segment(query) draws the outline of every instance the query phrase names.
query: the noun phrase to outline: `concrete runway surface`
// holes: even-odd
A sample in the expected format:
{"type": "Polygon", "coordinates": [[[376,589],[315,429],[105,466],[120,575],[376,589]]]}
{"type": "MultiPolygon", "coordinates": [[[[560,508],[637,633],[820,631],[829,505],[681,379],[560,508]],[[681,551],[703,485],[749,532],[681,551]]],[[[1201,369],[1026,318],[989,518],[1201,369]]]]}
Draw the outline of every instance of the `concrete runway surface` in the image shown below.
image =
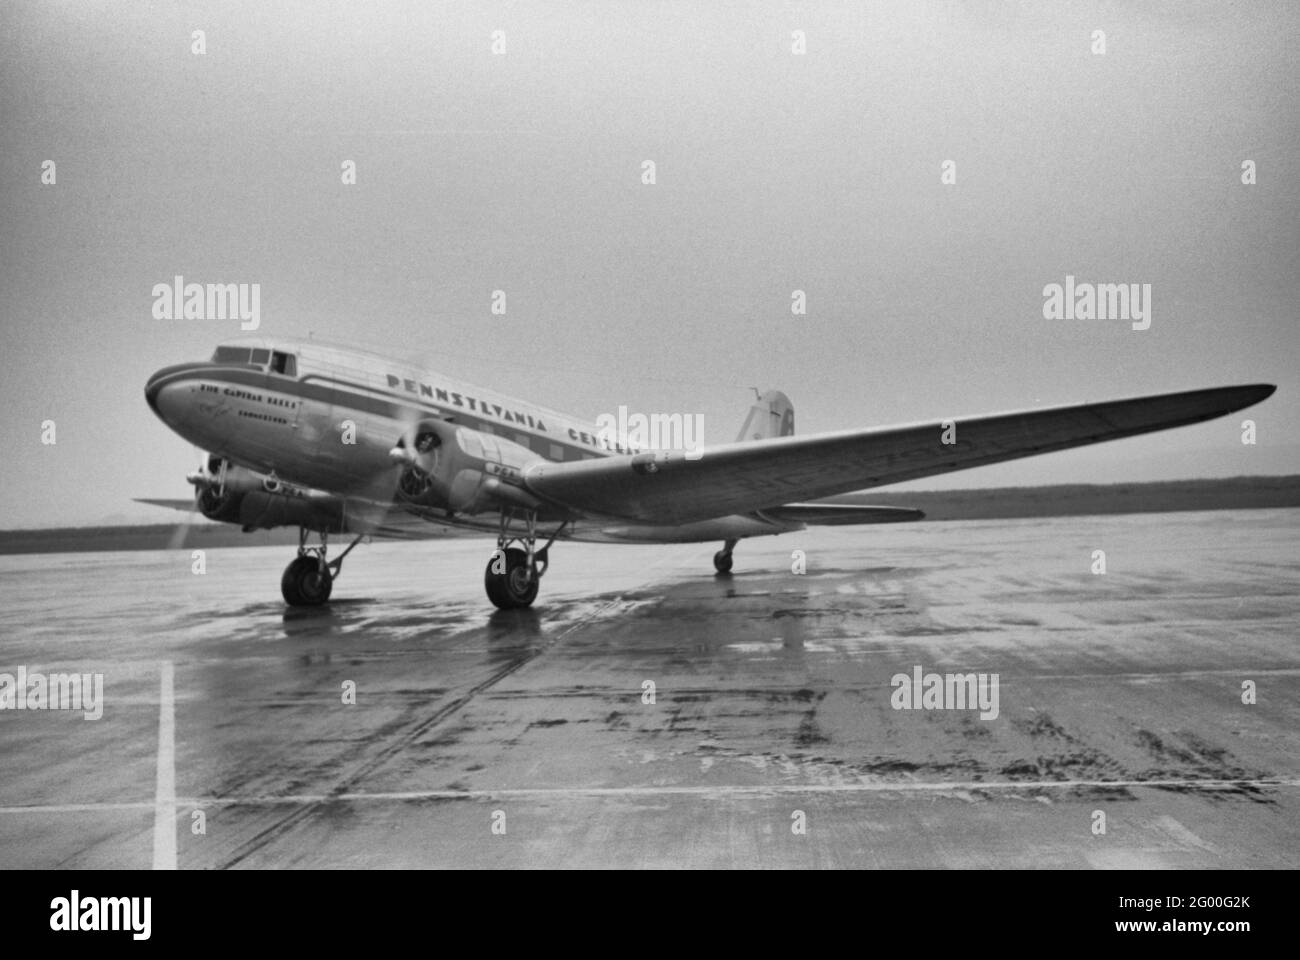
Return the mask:
{"type": "Polygon", "coordinates": [[[813,531],[740,543],[732,578],[713,577],[710,545],[658,547],[558,544],[534,610],[495,613],[482,591],[489,540],[372,544],[352,552],[328,608],[289,611],[279,598],[279,576],[293,551],[280,548],[213,550],[196,576],[189,551],[0,557],[0,672],[103,673],[102,718],[74,710],[0,710],[0,868],[538,867],[1245,868],[1300,866],[1300,509],[918,524],[813,531]],[[892,676],[922,672],[998,674],[998,717],[967,709],[893,709],[892,676]],[[792,573],[792,551],[806,552],[807,573],[792,573]],[[1255,684],[1257,703],[1242,704],[1243,681],[1255,684]],[[1106,573],[1094,574],[1094,550],[1105,551],[1106,573]]]}

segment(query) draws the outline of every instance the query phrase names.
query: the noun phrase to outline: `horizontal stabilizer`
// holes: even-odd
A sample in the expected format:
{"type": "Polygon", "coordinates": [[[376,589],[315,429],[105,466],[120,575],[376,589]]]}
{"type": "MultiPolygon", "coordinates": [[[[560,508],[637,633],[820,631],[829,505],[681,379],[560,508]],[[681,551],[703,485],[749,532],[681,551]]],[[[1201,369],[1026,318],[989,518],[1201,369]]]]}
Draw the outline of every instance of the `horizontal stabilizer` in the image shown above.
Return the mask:
{"type": "Polygon", "coordinates": [[[811,525],[853,525],[904,522],[920,520],[925,516],[921,510],[884,506],[835,504],[797,503],[761,510],[762,515],[774,520],[786,522],[799,522],[811,525]]]}
{"type": "Polygon", "coordinates": [[[167,499],[133,498],[134,502],[187,512],[195,509],[195,499],[191,497],[186,499],[167,499]]]}

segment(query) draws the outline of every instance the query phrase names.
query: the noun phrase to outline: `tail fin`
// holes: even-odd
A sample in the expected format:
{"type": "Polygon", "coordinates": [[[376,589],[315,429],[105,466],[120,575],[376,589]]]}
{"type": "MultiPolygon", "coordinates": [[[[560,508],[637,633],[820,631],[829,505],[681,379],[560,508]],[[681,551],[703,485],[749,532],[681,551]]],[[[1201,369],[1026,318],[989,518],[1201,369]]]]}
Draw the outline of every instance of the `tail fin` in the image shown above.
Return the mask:
{"type": "Polygon", "coordinates": [[[773,390],[760,395],[751,407],[743,426],[737,438],[737,442],[767,439],[794,434],[794,412],[792,404],[786,395],[779,391],[773,390]]]}

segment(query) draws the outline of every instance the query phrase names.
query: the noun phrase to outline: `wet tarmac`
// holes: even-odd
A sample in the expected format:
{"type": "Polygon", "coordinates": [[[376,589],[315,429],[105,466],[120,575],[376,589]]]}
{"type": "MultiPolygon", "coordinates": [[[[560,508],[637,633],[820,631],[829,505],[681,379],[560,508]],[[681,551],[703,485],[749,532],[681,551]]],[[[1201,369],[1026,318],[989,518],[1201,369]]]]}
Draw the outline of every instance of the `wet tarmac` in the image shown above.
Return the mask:
{"type": "Polygon", "coordinates": [[[190,551],[0,556],[0,672],[103,674],[102,717],[86,720],[86,710],[0,710],[0,868],[761,867],[1152,868],[1300,866],[1300,509],[922,524],[825,530],[741,542],[731,578],[712,575],[713,544],[661,547],[559,544],[533,610],[497,613],[482,592],[489,541],[369,544],[350,555],[327,608],[287,610],[277,584],[292,551],[266,547],[209,551],[198,575],[190,551]],[[893,676],[920,672],[998,674],[997,717],[974,709],[898,709],[893,676]]]}

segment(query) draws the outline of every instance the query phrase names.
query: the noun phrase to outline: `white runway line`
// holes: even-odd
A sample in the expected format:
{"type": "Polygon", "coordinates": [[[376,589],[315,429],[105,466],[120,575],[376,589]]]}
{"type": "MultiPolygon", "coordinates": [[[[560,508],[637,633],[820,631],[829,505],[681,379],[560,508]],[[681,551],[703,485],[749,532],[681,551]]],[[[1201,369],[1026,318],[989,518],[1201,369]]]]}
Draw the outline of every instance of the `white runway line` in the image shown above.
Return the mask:
{"type": "MultiPolygon", "coordinates": [[[[814,794],[1008,791],[1089,788],[1129,788],[1256,789],[1300,787],[1300,777],[1240,779],[1082,780],[1054,781],[875,782],[814,785],[771,785],[555,788],[509,788],[463,791],[457,790],[269,796],[180,798],[181,805],[194,807],[292,805],[332,802],[406,802],[428,800],[549,799],[615,797],[697,796],[719,798],[814,794]]],[[[22,813],[76,813],[110,810],[136,810],[159,806],[144,801],[119,803],[15,806],[0,807],[0,815],[22,813]]],[[[171,803],[173,820],[178,801],[173,796],[171,803]]],[[[175,829],[169,832],[172,841],[174,866],[175,829]]]]}
{"type": "Polygon", "coordinates": [[[214,805],[381,801],[404,802],[424,800],[479,800],[500,799],[537,800],[612,797],[644,798],[677,795],[724,799],[735,797],[762,797],[768,795],[797,795],[816,794],[1003,791],[1086,788],[1173,787],[1212,789],[1235,788],[1300,787],[1300,779],[1248,779],[1236,780],[1171,779],[1167,780],[979,782],[918,782],[912,783],[880,782],[809,785],[764,785],[704,786],[507,788],[462,791],[448,790],[286,796],[282,797],[192,799],[195,806],[214,805]]]}
{"type": "Polygon", "coordinates": [[[172,661],[162,661],[161,666],[159,713],[158,749],[153,848],[153,870],[177,870],[175,771],[174,670],[172,661]]]}

